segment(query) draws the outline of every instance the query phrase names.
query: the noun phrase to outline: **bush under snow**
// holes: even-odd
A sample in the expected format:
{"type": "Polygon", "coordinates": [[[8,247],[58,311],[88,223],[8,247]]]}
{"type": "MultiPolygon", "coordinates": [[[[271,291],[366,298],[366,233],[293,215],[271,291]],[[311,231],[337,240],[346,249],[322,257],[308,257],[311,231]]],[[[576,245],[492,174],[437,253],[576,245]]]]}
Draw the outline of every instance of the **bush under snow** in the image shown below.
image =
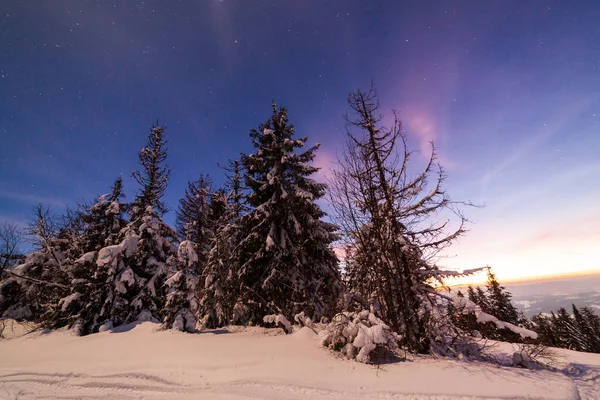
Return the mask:
{"type": "Polygon", "coordinates": [[[350,359],[356,359],[357,362],[367,363],[371,362],[371,352],[379,347],[394,352],[398,347],[399,335],[392,331],[390,327],[374,314],[366,310],[358,312],[344,312],[336,315],[333,319],[319,335],[321,342],[324,346],[336,351],[339,351],[350,359]]]}
{"type": "Polygon", "coordinates": [[[272,323],[276,325],[281,325],[287,333],[291,333],[292,331],[292,326],[290,322],[281,314],[270,314],[272,315],[267,315],[263,317],[263,322],[268,323],[272,323]]]}

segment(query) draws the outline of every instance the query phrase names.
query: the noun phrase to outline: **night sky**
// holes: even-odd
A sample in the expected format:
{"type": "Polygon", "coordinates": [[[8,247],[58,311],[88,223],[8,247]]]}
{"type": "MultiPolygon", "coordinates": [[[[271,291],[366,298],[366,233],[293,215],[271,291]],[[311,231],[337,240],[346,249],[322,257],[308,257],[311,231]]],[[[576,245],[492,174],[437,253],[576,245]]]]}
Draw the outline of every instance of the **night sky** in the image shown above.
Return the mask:
{"type": "Polygon", "coordinates": [[[0,7],[0,218],[25,225],[33,205],[41,201],[58,209],[106,192],[116,177],[122,175],[129,200],[137,189],[130,175],[138,166],[137,152],[144,146],[149,128],[157,119],[168,128],[169,164],[173,170],[166,201],[172,210],[165,219],[172,224],[177,203],[187,183],[201,173],[209,173],[218,185],[224,181],[220,165],[242,152],[253,152],[247,132],[269,117],[271,100],[286,107],[297,133],[322,144],[316,163],[323,168],[317,179],[324,180],[342,145],[347,94],[375,82],[384,108],[398,109],[413,148],[422,149],[421,162],[427,155],[429,141],[434,139],[449,176],[446,187],[453,198],[484,204],[483,208],[465,210],[472,221],[471,232],[451,249],[443,263],[453,267],[472,268],[490,264],[502,278],[600,269],[600,4],[593,1],[470,1],[448,2],[408,1],[265,1],[245,0],[127,1],[3,0],[0,7]]]}

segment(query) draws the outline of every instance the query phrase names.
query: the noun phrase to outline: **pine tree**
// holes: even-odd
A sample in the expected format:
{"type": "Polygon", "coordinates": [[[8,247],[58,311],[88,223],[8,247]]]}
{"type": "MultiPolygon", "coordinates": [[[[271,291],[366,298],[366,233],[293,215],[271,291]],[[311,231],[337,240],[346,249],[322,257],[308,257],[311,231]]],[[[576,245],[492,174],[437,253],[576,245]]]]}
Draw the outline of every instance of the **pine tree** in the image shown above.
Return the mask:
{"type": "Polygon", "coordinates": [[[476,290],[478,302],[475,303],[480,306],[481,310],[487,313],[492,313],[493,311],[492,304],[491,304],[489,299],[488,298],[488,294],[484,291],[482,287],[477,287],[476,290]]]}
{"type": "Polygon", "coordinates": [[[132,174],[141,187],[134,201],[131,213],[131,220],[119,233],[119,244],[103,247],[98,253],[96,264],[106,278],[107,295],[98,318],[101,331],[122,324],[144,319],[160,320],[162,310],[166,301],[166,296],[164,284],[169,272],[169,265],[177,252],[175,231],[162,221],[162,216],[166,210],[162,198],[167,187],[170,170],[167,166],[163,166],[167,155],[163,127],[154,125],[148,137],[148,144],[138,153],[142,170],[132,174]]]}
{"type": "Polygon", "coordinates": [[[533,325],[533,330],[538,333],[539,342],[547,346],[557,347],[561,346],[559,342],[553,331],[553,325],[551,317],[547,316],[543,314],[539,313],[531,318],[531,322],[533,325]]]}
{"type": "Polygon", "coordinates": [[[224,208],[224,212],[216,222],[215,235],[208,258],[204,276],[204,285],[201,291],[200,299],[200,315],[205,325],[210,328],[223,326],[234,321],[233,312],[237,299],[239,283],[237,277],[239,269],[239,257],[237,251],[237,246],[241,240],[240,231],[240,222],[235,213],[235,204],[229,203],[224,193],[219,192],[213,197],[212,206],[220,205],[219,208],[224,208]]]}
{"type": "Polygon", "coordinates": [[[587,307],[582,307],[580,311],[582,320],[585,325],[585,333],[589,343],[590,347],[589,351],[595,353],[600,353],[600,317],[593,312],[591,308],[587,307]]]}
{"type": "Polygon", "coordinates": [[[593,331],[584,317],[576,306],[572,303],[573,318],[575,322],[576,329],[580,336],[574,340],[578,343],[579,351],[592,352],[594,351],[595,343],[593,343],[592,338],[594,338],[593,331]]]}
{"type": "Polygon", "coordinates": [[[123,190],[123,185],[121,177],[116,179],[111,188],[111,192],[104,195],[100,196],[95,204],[81,212],[81,218],[85,226],[85,231],[82,235],[82,243],[83,247],[82,252],[97,251],[106,246],[118,244],[119,234],[126,224],[126,221],[123,215],[127,208],[127,204],[122,201],[125,196],[123,190]]]}
{"type": "Polygon", "coordinates": [[[551,315],[554,334],[558,338],[559,347],[575,350],[580,350],[580,344],[579,339],[581,335],[577,330],[574,320],[564,307],[558,309],[556,313],[552,312],[551,315]]]}
{"type": "Polygon", "coordinates": [[[478,294],[473,288],[471,285],[469,285],[467,290],[468,298],[470,301],[478,305],[480,305],[480,298],[478,294]]]}
{"type": "Polygon", "coordinates": [[[228,200],[233,214],[233,218],[239,219],[247,210],[244,192],[245,189],[242,178],[242,167],[238,158],[230,161],[228,167],[225,167],[227,181],[225,186],[228,200]]]}
{"type": "Polygon", "coordinates": [[[210,242],[213,235],[213,230],[211,218],[210,201],[212,190],[212,182],[210,177],[200,174],[199,178],[193,182],[188,182],[188,187],[185,191],[184,197],[180,199],[176,219],[176,227],[179,237],[194,243],[196,252],[199,259],[198,265],[203,268],[210,250],[210,242]]]}
{"type": "Polygon", "coordinates": [[[119,245],[121,231],[126,225],[123,212],[128,206],[122,201],[124,197],[122,181],[119,177],[114,183],[110,193],[98,197],[97,202],[89,207],[82,207],[78,212],[79,218],[84,225],[80,240],[81,246],[79,257],[73,262],[68,271],[71,281],[69,290],[59,301],[54,313],[49,318],[48,322],[52,327],[67,326],[73,327],[76,332],[81,335],[97,332],[101,324],[100,317],[102,308],[109,295],[110,288],[107,284],[108,275],[106,269],[97,266],[98,253],[103,247],[119,245]]]}
{"type": "Polygon", "coordinates": [[[535,331],[539,333],[539,342],[547,346],[563,348],[579,351],[583,351],[596,353],[600,353],[600,316],[596,315],[590,308],[586,307],[579,309],[572,304],[573,314],[569,314],[565,308],[561,308],[556,311],[551,312],[549,316],[540,313],[530,318],[535,331]]]}
{"type": "MultiPolygon", "coordinates": [[[[487,274],[488,278],[485,292],[481,286],[475,289],[471,286],[468,287],[468,294],[469,300],[476,304],[482,311],[495,317],[503,321],[518,326],[529,323],[522,313],[521,315],[511,302],[511,294],[505,291],[505,288],[499,284],[490,267],[487,267],[487,274]]],[[[507,329],[499,329],[495,324],[490,322],[486,323],[477,322],[475,318],[469,318],[463,317],[461,322],[460,327],[468,331],[477,331],[484,338],[515,343],[522,343],[522,338],[519,334],[507,329]]]]}
{"type": "Polygon", "coordinates": [[[273,113],[271,118],[249,133],[257,152],[243,156],[242,162],[246,171],[246,184],[250,190],[247,200],[252,209],[242,220],[244,237],[241,243],[241,258],[240,277],[243,287],[242,299],[248,310],[246,321],[261,324],[264,316],[270,314],[282,314],[289,319],[301,311],[318,318],[331,313],[333,305],[339,293],[340,280],[336,257],[329,246],[336,238],[334,225],[321,221],[325,214],[315,201],[324,196],[325,185],[308,178],[319,169],[310,165],[318,145],[300,153],[294,152],[305,145],[306,137],[294,139],[294,127],[288,123],[286,110],[273,104],[273,113]]]}
{"type": "Polygon", "coordinates": [[[163,328],[170,329],[189,332],[194,332],[196,328],[196,317],[198,310],[197,287],[198,282],[197,269],[198,257],[196,253],[194,244],[190,241],[184,241],[179,244],[177,257],[173,259],[174,267],[171,276],[166,280],[165,285],[167,288],[166,303],[162,312],[163,316],[163,328]]]}
{"type": "Polygon", "coordinates": [[[207,327],[212,328],[223,326],[230,323],[242,323],[246,321],[237,317],[235,312],[246,308],[242,302],[238,303],[239,289],[239,281],[238,276],[240,263],[239,250],[239,244],[242,240],[240,223],[242,214],[246,211],[239,162],[235,159],[226,170],[227,183],[226,188],[229,192],[217,191],[212,197],[211,203],[212,217],[215,224],[214,235],[205,271],[204,285],[201,290],[199,315],[207,327]]]}
{"type": "Polygon", "coordinates": [[[162,200],[162,198],[166,190],[170,173],[170,168],[162,163],[166,162],[167,152],[167,143],[164,137],[165,128],[156,124],[151,127],[147,145],[141,149],[138,156],[143,170],[135,170],[132,175],[141,188],[134,201],[131,216],[133,220],[140,219],[150,205],[160,217],[168,210],[162,200]]]}
{"type": "Polygon", "coordinates": [[[489,313],[506,322],[516,325],[519,323],[519,315],[518,311],[511,302],[512,295],[506,291],[504,287],[500,285],[490,267],[487,267],[487,289],[490,308],[489,313]]]}

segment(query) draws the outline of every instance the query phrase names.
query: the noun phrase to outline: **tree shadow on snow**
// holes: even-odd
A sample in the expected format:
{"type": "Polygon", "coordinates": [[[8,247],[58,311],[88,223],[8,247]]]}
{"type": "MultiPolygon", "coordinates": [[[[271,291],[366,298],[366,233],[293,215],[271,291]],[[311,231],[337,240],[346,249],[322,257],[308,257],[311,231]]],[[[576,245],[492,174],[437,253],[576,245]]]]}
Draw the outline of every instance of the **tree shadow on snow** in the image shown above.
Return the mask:
{"type": "Polygon", "coordinates": [[[208,334],[220,335],[223,334],[229,334],[232,332],[226,329],[220,328],[218,329],[213,329],[201,331],[197,331],[197,333],[208,334]]]}
{"type": "Polygon", "coordinates": [[[135,321],[130,323],[117,326],[110,329],[109,330],[110,333],[123,333],[128,332],[132,330],[138,326],[144,323],[149,322],[147,321],[135,321]]]}
{"type": "Polygon", "coordinates": [[[379,366],[398,363],[403,362],[410,362],[411,360],[406,357],[396,352],[393,352],[383,347],[378,346],[371,352],[370,357],[371,363],[375,366],[379,366]]]}

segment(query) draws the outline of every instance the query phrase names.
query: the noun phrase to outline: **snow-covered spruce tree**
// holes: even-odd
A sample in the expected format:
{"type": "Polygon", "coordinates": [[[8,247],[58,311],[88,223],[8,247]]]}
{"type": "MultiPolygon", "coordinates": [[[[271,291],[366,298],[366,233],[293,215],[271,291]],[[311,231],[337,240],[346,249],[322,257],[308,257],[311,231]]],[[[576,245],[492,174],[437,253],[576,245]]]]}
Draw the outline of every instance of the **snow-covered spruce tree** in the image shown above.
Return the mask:
{"type": "Polygon", "coordinates": [[[170,170],[163,164],[167,155],[166,142],[164,138],[164,127],[153,126],[148,137],[148,144],[138,153],[142,169],[134,172],[133,176],[141,187],[133,203],[130,214],[131,219],[118,235],[120,243],[104,247],[99,251],[95,263],[106,277],[106,298],[96,319],[100,331],[122,324],[144,319],[161,320],[160,312],[164,306],[166,298],[164,283],[168,274],[168,264],[177,251],[176,242],[176,232],[162,221],[162,216],[166,210],[162,198],[166,189],[170,170]]]}
{"type": "Polygon", "coordinates": [[[244,308],[243,302],[238,303],[239,285],[238,275],[239,269],[239,244],[242,240],[240,222],[245,209],[245,201],[239,160],[233,160],[225,169],[227,173],[226,191],[218,191],[212,195],[211,206],[214,225],[214,236],[204,274],[205,278],[200,293],[200,309],[199,314],[206,327],[213,328],[223,326],[230,323],[238,322],[234,310],[244,308]]]}
{"type": "Polygon", "coordinates": [[[239,219],[247,212],[246,197],[245,193],[246,189],[242,177],[243,171],[239,159],[229,160],[229,164],[226,168],[224,166],[226,179],[225,189],[231,213],[234,219],[239,219]]]}
{"type": "Polygon", "coordinates": [[[224,208],[224,212],[219,219],[215,221],[215,235],[211,243],[211,247],[203,277],[204,277],[203,286],[200,291],[200,306],[199,315],[206,327],[213,328],[223,326],[233,321],[233,310],[237,300],[238,286],[237,273],[239,269],[239,258],[237,252],[237,246],[241,239],[239,218],[235,212],[235,205],[228,202],[227,196],[222,192],[217,192],[214,196],[211,204],[220,208],[224,208]]]}
{"type": "Polygon", "coordinates": [[[167,156],[167,143],[164,137],[165,128],[156,124],[151,127],[148,137],[148,142],[146,146],[139,151],[139,159],[143,169],[134,171],[132,175],[141,188],[133,203],[131,214],[132,221],[140,219],[150,205],[160,217],[168,210],[162,200],[167,187],[170,173],[170,168],[164,164],[167,156]]]}
{"type": "Polygon", "coordinates": [[[179,205],[176,215],[176,227],[179,237],[193,243],[199,259],[198,265],[202,269],[206,262],[210,248],[210,243],[214,235],[213,230],[210,205],[211,201],[212,185],[211,179],[207,176],[201,174],[196,181],[188,182],[188,187],[185,191],[184,197],[179,200],[179,205]]]}
{"type": "MultiPolygon", "coordinates": [[[[163,127],[154,124],[150,131],[147,144],[139,153],[139,158],[142,169],[133,172],[133,176],[141,187],[134,201],[130,215],[132,219],[121,232],[122,241],[136,242],[133,251],[127,246],[122,251],[129,251],[124,260],[126,269],[119,276],[115,276],[119,297],[128,304],[125,319],[119,305],[118,318],[112,322],[131,322],[137,319],[153,319],[160,320],[160,312],[166,301],[163,285],[167,277],[169,259],[177,254],[177,233],[161,219],[167,210],[162,199],[167,187],[170,169],[165,163],[167,155],[167,150],[163,127]]],[[[99,263],[103,255],[104,248],[99,255],[99,263]]]]}
{"type": "MultiPolygon", "coordinates": [[[[480,286],[475,289],[471,286],[468,287],[468,294],[469,300],[475,304],[484,312],[493,315],[499,319],[516,326],[522,326],[529,329],[530,325],[526,317],[515,308],[511,301],[512,294],[507,292],[504,287],[500,285],[490,267],[486,267],[487,273],[487,280],[485,292],[480,286]]],[[[465,315],[453,316],[457,326],[466,331],[474,333],[476,332],[484,338],[515,343],[523,341],[523,338],[517,333],[510,330],[500,329],[492,322],[487,322],[483,323],[478,321],[473,314],[467,314],[465,315]]]]}
{"type": "Polygon", "coordinates": [[[504,321],[511,323],[515,325],[519,324],[519,312],[514,306],[511,301],[512,296],[510,292],[507,292],[503,286],[501,286],[491,268],[487,266],[487,282],[486,284],[490,309],[489,313],[504,321]]]}
{"type": "Polygon", "coordinates": [[[577,322],[580,326],[581,331],[583,332],[587,339],[589,344],[589,351],[595,353],[600,353],[600,316],[594,313],[590,307],[582,307],[579,311],[580,317],[575,312],[575,308],[573,305],[574,316],[577,322]]]}
{"type": "Polygon", "coordinates": [[[241,283],[240,304],[247,308],[240,321],[263,325],[263,317],[272,314],[282,314],[290,321],[296,313],[303,311],[314,318],[333,313],[332,307],[340,292],[340,278],[335,255],[329,246],[337,238],[335,226],[320,220],[325,214],[315,201],[323,196],[326,186],[308,178],[319,169],[310,165],[318,145],[300,153],[294,151],[304,146],[307,137],[293,139],[294,129],[288,122],[286,109],[273,106],[272,117],[250,133],[256,152],[242,157],[242,162],[246,172],[245,179],[249,192],[247,202],[253,209],[242,218],[243,239],[240,245],[240,267],[239,276],[241,283]]]}
{"type": "Polygon", "coordinates": [[[198,297],[197,292],[198,278],[197,271],[198,256],[193,242],[187,240],[180,243],[178,249],[177,257],[172,258],[171,264],[172,272],[164,284],[167,289],[166,302],[162,312],[163,318],[163,328],[170,329],[189,332],[194,332],[196,328],[196,317],[198,310],[198,297]]]}
{"type": "Polygon", "coordinates": [[[81,218],[85,226],[85,232],[82,236],[82,242],[83,252],[98,251],[104,247],[117,244],[119,240],[119,234],[126,224],[124,213],[129,206],[123,200],[125,196],[123,190],[123,185],[121,177],[116,179],[111,188],[111,192],[98,197],[96,203],[90,207],[85,207],[81,214],[81,218]]]}
{"type": "Polygon", "coordinates": [[[97,254],[96,265],[106,277],[106,289],[107,295],[97,320],[100,325],[98,330],[105,330],[122,324],[140,320],[161,320],[161,313],[166,301],[166,288],[164,284],[169,272],[169,266],[177,251],[175,244],[176,234],[172,228],[165,224],[151,206],[147,206],[144,214],[141,218],[141,225],[137,226],[136,221],[131,221],[121,232],[121,240],[119,244],[102,248],[97,254]]]}
{"type": "Polygon", "coordinates": [[[330,200],[334,208],[335,219],[353,250],[348,256],[351,260],[347,265],[348,289],[360,293],[363,299],[370,299],[371,307],[381,319],[402,336],[402,345],[409,350],[423,353],[434,351],[445,353],[447,349],[446,336],[455,334],[456,330],[447,316],[446,302],[430,283],[434,279],[439,279],[445,274],[431,260],[439,250],[445,248],[465,232],[465,219],[443,189],[445,174],[433,149],[424,171],[411,178],[408,171],[412,153],[409,149],[397,113],[393,112],[393,121],[390,127],[382,126],[376,92],[371,88],[368,92],[358,91],[350,95],[348,100],[354,116],[347,116],[347,148],[340,161],[340,168],[334,172],[331,184],[330,200]],[[437,223],[430,218],[445,210],[453,212],[457,219],[454,230],[447,230],[449,223],[437,223]]]}
{"type": "Polygon", "coordinates": [[[79,211],[79,218],[84,226],[80,239],[81,247],[79,256],[72,264],[68,272],[71,279],[68,292],[58,303],[54,313],[46,323],[50,327],[70,326],[74,328],[78,334],[84,335],[96,332],[104,322],[100,316],[102,309],[110,294],[111,287],[107,281],[109,277],[109,272],[107,268],[99,267],[97,263],[99,251],[104,248],[119,245],[121,232],[127,223],[122,212],[127,208],[127,204],[122,201],[124,197],[122,180],[118,177],[111,188],[111,192],[98,197],[96,203],[88,207],[82,207],[79,211]]]}
{"type": "Polygon", "coordinates": [[[539,333],[540,337],[539,341],[543,345],[587,352],[600,353],[600,316],[594,314],[590,308],[586,307],[578,308],[572,304],[573,314],[571,315],[567,312],[565,308],[561,308],[555,312],[551,312],[550,315],[540,313],[531,317],[531,322],[535,331],[539,333]]]}

